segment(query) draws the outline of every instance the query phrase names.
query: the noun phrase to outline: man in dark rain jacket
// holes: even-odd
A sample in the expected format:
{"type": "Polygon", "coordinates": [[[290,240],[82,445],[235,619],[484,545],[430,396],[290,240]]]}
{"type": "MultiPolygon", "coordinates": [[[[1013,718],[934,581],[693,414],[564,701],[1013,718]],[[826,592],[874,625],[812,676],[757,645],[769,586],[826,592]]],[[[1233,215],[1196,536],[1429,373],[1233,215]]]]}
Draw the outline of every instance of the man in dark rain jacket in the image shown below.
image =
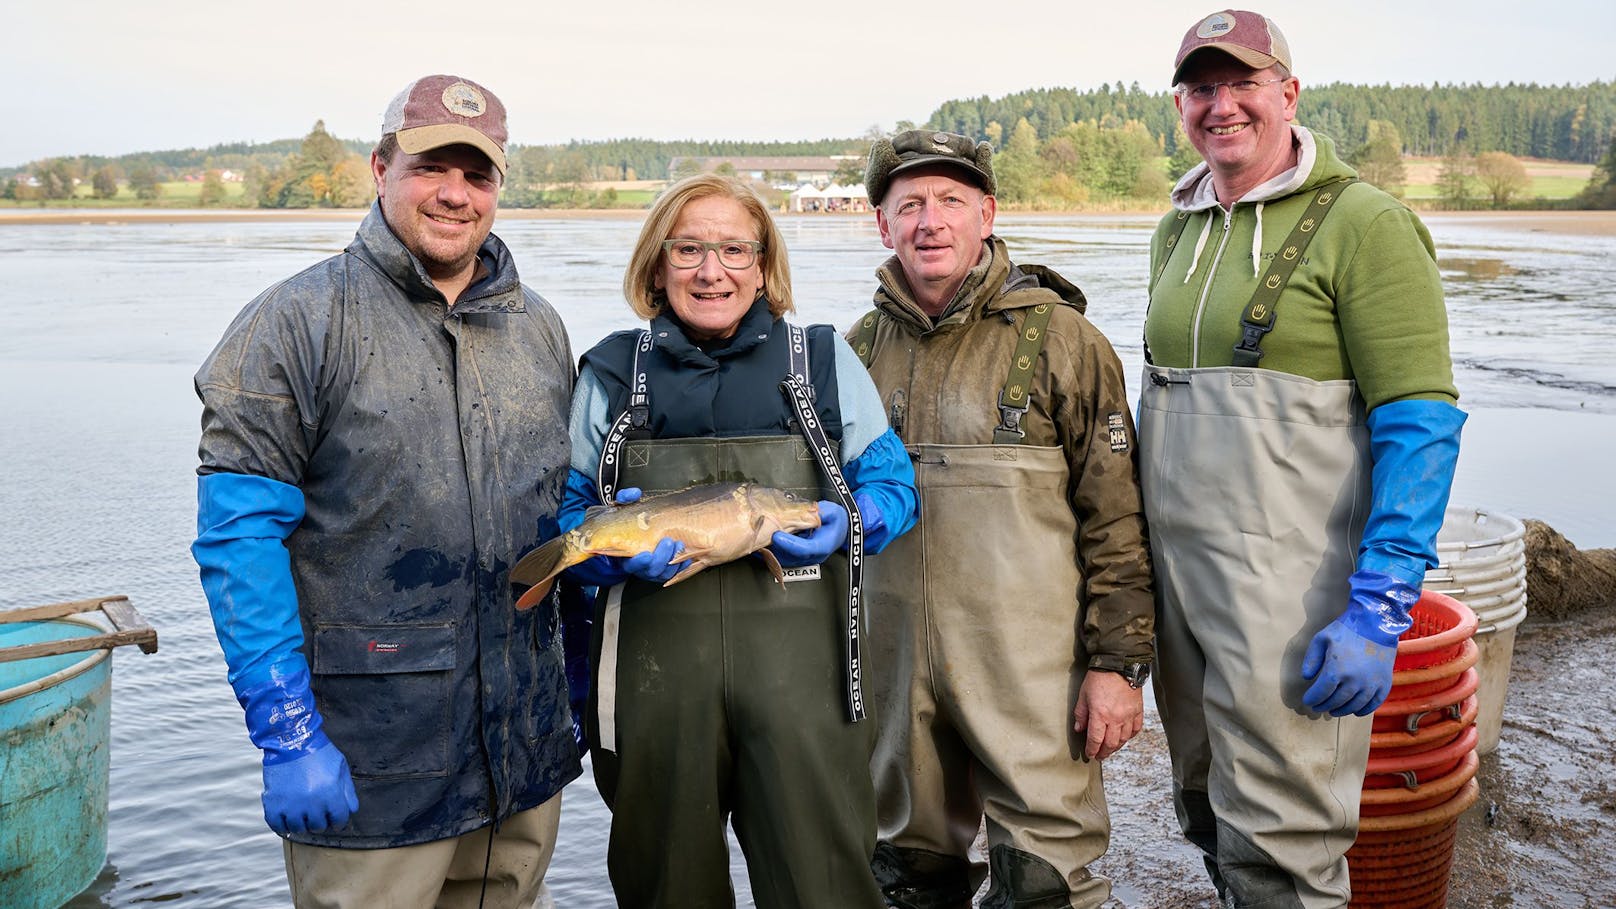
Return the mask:
{"type": "Polygon", "coordinates": [[[434,75],[411,82],[389,105],[371,165],[379,197],[347,250],[266,290],[240,313],[195,378],[203,410],[196,559],[250,738],[262,750],[265,821],[285,839],[286,869],[298,907],[530,906],[538,896],[554,847],[562,787],[581,771],[571,729],[555,600],[521,614],[513,610],[507,563],[537,543],[556,510],[569,451],[566,424],[572,382],[571,353],[560,320],[548,303],[521,285],[507,247],[490,232],[505,167],[505,110],[489,90],[456,76],[434,75]]]}

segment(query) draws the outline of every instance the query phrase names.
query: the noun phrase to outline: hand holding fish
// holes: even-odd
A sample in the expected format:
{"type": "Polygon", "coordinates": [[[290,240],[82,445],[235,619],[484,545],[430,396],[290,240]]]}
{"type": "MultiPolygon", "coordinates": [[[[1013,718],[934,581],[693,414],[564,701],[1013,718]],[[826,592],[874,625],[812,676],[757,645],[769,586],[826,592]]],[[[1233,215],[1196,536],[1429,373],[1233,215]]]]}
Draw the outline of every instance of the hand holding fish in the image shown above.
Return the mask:
{"type": "MultiPolygon", "coordinates": [[[[783,580],[783,570],[768,546],[777,531],[789,533],[821,526],[820,508],[786,491],[750,484],[721,483],[692,487],[678,492],[647,496],[633,503],[591,508],[582,524],[533,550],[511,567],[511,583],[533,585],[516,602],[517,609],[527,609],[544,599],[557,575],[569,567],[598,556],[623,557],[622,568],[654,582],[670,585],[708,568],[758,552],[777,580],[783,580]]],[[[846,514],[841,512],[842,528],[835,545],[845,536],[846,514]]]]}
{"type": "Polygon", "coordinates": [[[793,568],[818,565],[845,543],[848,530],[848,513],[842,506],[833,502],[822,500],[816,504],[822,523],[805,537],[783,531],[774,533],[769,549],[782,567],[793,568]]]}

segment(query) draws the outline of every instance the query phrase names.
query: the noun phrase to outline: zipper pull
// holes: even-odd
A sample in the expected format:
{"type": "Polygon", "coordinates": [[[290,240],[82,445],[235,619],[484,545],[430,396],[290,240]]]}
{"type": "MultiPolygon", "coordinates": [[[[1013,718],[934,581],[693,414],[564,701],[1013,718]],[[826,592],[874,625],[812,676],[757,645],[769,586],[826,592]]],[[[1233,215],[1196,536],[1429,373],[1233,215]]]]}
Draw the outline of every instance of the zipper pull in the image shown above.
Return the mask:
{"type": "Polygon", "coordinates": [[[1150,378],[1151,384],[1160,387],[1165,387],[1172,384],[1180,384],[1187,385],[1191,384],[1190,379],[1171,379],[1167,375],[1160,373],[1151,373],[1150,378]]]}

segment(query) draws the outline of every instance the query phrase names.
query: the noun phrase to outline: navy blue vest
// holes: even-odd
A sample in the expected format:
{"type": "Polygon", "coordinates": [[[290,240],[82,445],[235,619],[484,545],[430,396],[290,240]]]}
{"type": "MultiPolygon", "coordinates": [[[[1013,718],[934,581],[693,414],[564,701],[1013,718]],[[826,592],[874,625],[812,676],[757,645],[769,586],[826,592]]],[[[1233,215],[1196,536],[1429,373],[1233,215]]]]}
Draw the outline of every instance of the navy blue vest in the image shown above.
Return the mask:
{"type": "MultiPolygon", "coordinates": [[[[646,373],[650,414],[649,437],[660,439],[798,434],[791,409],[778,385],[790,372],[789,332],[784,320],[770,316],[767,300],[760,298],[742,319],[734,336],[723,346],[705,351],[687,338],[680,321],[667,309],[650,322],[654,348],[640,359],[640,369],[646,373]]],[[[584,355],[581,362],[592,369],[609,396],[608,418],[615,419],[628,408],[635,351],[641,330],[628,330],[609,335],[584,355]]],[[[833,325],[815,325],[807,328],[810,379],[815,393],[815,408],[829,438],[839,442],[842,432],[837,393],[833,325]]]]}

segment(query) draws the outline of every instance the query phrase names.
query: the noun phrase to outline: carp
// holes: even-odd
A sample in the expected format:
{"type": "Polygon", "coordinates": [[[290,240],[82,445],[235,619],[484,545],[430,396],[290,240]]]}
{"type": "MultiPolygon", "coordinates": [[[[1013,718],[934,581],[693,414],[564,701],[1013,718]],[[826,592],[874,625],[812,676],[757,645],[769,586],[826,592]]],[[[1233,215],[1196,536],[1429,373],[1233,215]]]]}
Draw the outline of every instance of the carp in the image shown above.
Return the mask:
{"type": "Polygon", "coordinates": [[[667,587],[712,566],[723,564],[758,551],[775,579],[784,583],[784,572],[768,546],[775,531],[794,532],[818,527],[821,522],[817,505],[789,492],[752,483],[719,483],[694,486],[676,492],[648,495],[635,503],[590,508],[582,524],[529,552],[510,569],[511,583],[532,585],[516,602],[517,609],[528,609],[543,599],[562,570],[597,555],[627,557],[652,550],[663,537],[680,542],[684,550],[675,559],[690,563],[663,585],[667,587]]]}

